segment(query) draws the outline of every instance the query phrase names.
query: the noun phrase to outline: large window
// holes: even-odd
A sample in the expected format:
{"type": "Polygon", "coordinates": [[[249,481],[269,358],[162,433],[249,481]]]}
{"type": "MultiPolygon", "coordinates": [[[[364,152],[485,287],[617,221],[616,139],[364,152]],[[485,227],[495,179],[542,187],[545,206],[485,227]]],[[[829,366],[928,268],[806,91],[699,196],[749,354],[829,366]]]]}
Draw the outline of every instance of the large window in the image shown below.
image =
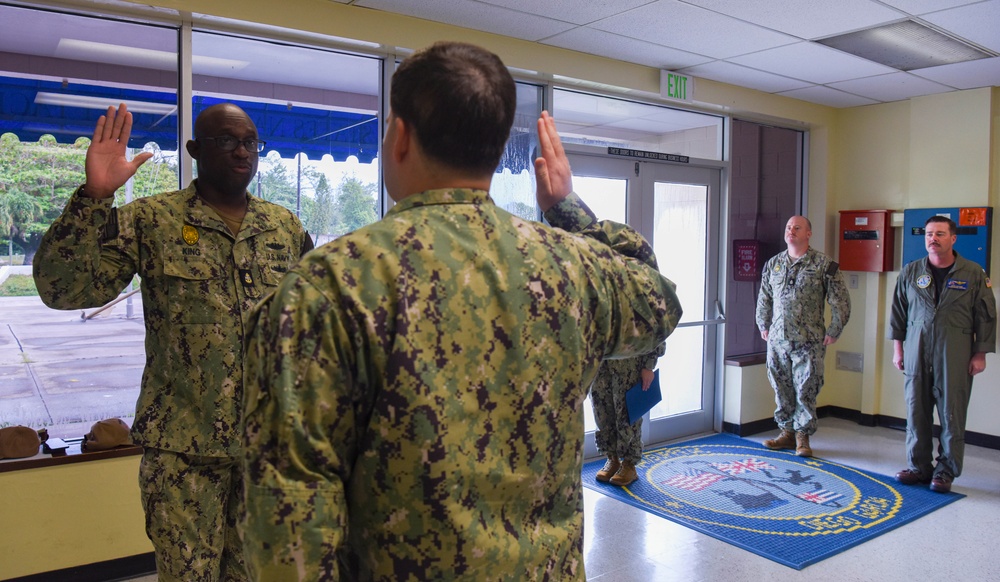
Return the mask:
{"type": "MultiPolygon", "coordinates": [[[[55,437],[79,437],[97,420],[119,416],[131,423],[145,359],[140,279],[136,278],[113,305],[93,305],[79,313],[45,309],[33,289],[31,267],[40,239],[84,177],[84,157],[97,118],[109,107],[125,101],[135,118],[128,156],[147,150],[155,155],[116,196],[116,204],[185,186],[196,174],[183,147],[198,113],[216,102],[236,102],[251,116],[266,144],[250,192],[296,212],[318,245],[377,220],[384,203],[379,173],[380,124],[385,58],[360,53],[376,49],[336,39],[296,36],[294,31],[276,31],[271,39],[257,27],[245,34],[239,23],[145,22],[0,4],[0,426],[18,424],[47,429],[55,437]]],[[[553,109],[565,142],[626,147],[720,160],[722,118],[664,107],[556,89],[553,104],[544,103],[545,86],[518,82],[516,115],[507,149],[492,181],[491,194],[498,206],[527,219],[541,218],[535,199],[533,159],[537,154],[536,120],[543,106],[553,109]]]]}
{"type": "Polygon", "coordinates": [[[97,118],[109,107],[125,101],[135,120],[128,155],[150,150],[155,155],[118,194],[116,204],[184,186],[191,176],[185,174],[184,132],[179,128],[209,105],[224,101],[237,103],[251,116],[267,144],[250,192],[295,211],[319,244],[379,219],[378,116],[382,61],[377,58],[196,30],[191,33],[192,55],[179,54],[180,28],[0,5],[0,296],[0,310],[0,426],[19,424],[47,429],[55,437],[80,437],[98,419],[118,417],[131,424],[145,358],[141,299],[128,287],[114,305],[89,307],[81,313],[47,310],[34,292],[30,266],[41,237],[83,179],[84,155],[97,118]],[[190,62],[191,84],[179,81],[178,62],[190,62]],[[192,117],[182,121],[180,99],[191,99],[192,117]]]}
{"type": "Polygon", "coordinates": [[[96,420],[118,416],[131,423],[144,360],[142,321],[138,298],[128,297],[122,303],[94,315],[99,305],[82,313],[48,310],[33,293],[30,266],[43,233],[61,212],[73,190],[83,181],[84,155],[96,120],[109,105],[127,102],[136,119],[130,144],[133,152],[145,149],[155,154],[121,193],[118,201],[178,188],[176,104],[177,100],[177,30],[169,28],[0,5],[0,239],[5,250],[1,278],[6,278],[0,292],[28,296],[0,298],[0,426],[21,424],[36,428],[48,427],[52,437],[82,436],[96,420]]]}

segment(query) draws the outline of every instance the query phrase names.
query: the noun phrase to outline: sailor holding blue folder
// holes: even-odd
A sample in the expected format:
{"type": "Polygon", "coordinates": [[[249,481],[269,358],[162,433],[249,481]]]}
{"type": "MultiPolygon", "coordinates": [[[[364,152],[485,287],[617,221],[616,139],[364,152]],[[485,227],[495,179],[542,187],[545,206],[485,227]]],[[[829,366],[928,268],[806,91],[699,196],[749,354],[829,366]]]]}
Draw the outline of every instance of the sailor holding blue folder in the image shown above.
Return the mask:
{"type": "Polygon", "coordinates": [[[595,418],[598,428],[595,437],[597,450],[607,456],[607,461],[603,468],[597,472],[596,479],[602,482],[609,482],[614,485],[626,486],[639,479],[635,467],[642,459],[641,415],[634,423],[630,423],[626,402],[626,391],[641,381],[643,390],[648,390],[653,381],[656,362],[665,352],[665,343],[661,343],[656,351],[640,357],[624,359],[608,359],[603,361],[591,388],[591,396],[595,418]]]}

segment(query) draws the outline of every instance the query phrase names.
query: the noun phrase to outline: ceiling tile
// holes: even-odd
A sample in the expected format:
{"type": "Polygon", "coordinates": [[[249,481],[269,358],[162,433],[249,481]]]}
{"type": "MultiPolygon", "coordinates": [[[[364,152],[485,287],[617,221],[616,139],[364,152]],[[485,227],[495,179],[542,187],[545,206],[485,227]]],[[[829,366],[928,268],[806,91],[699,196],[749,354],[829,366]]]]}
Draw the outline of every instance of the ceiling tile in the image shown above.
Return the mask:
{"type": "Polygon", "coordinates": [[[575,26],[567,22],[527,15],[523,13],[471,0],[421,0],[418,4],[407,0],[360,0],[353,5],[381,10],[492,33],[525,40],[536,41],[573,28],[575,26]]]}
{"type": "Polygon", "coordinates": [[[944,85],[904,72],[897,72],[892,74],[869,77],[828,84],[827,86],[879,101],[888,102],[902,100],[917,96],[948,92],[955,88],[944,85]]]}
{"type": "Polygon", "coordinates": [[[651,0],[617,0],[613,2],[581,2],[577,0],[480,0],[484,3],[536,15],[581,25],[590,23],[649,3],[651,0]]]}
{"type": "Polygon", "coordinates": [[[813,42],[801,42],[796,44],[779,47],[729,59],[732,62],[756,69],[807,81],[822,84],[875,75],[896,72],[896,70],[813,42]]]}
{"type": "Polygon", "coordinates": [[[579,27],[543,40],[540,42],[550,45],[662,69],[674,70],[710,61],[711,58],[643,41],[616,35],[604,31],[583,27],[579,27]]]}
{"type": "Polygon", "coordinates": [[[745,67],[724,61],[716,61],[680,70],[685,74],[771,93],[806,87],[812,85],[810,83],[745,67]]]}
{"type": "Polygon", "coordinates": [[[782,95],[802,100],[838,108],[875,104],[879,102],[863,97],[854,95],[824,86],[814,86],[780,93],[782,95]]]}
{"type": "Polygon", "coordinates": [[[792,43],[798,39],[674,0],[660,0],[653,3],[593,23],[591,27],[628,37],[646,41],[716,58],[724,58],[792,43]]]}
{"type": "Polygon", "coordinates": [[[906,14],[871,0],[838,0],[834,2],[827,0],[747,0],[736,2],[729,0],[685,0],[690,3],[768,28],[804,39],[814,39],[849,31],[853,31],[904,18],[906,14]]]}
{"type": "Polygon", "coordinates": [[[920,16],[927,13],[934,12],[959,6],[980,2],[982,0],[880,0],[884,3],[912,15],[920,16]]]}
{"type": "Polygon", "coordinates": [[[911,71],[909,73],[960,89],[969,89],[992,86],[1000,86],[1000,57],[983,59],[911,71]]]}
{"type": "Polygon", "coordinates": [[[960,37],[995,51],[1000,51],[1000,0],[984,2],[929,14],[922,17],[926,21],[952,32],[960,37]]]}

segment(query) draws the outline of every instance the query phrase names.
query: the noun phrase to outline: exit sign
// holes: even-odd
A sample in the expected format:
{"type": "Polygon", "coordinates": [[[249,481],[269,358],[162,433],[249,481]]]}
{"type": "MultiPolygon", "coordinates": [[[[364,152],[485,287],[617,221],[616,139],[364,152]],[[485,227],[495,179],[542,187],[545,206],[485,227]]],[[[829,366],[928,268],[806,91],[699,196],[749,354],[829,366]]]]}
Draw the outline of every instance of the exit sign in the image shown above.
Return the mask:
{"type": "Polygon", "coordinates": [[[689,102],[693,102],[694,84],[694,78],[670,71],[661,70],[660,87],[660,95],[666,98],[689,102]]]}

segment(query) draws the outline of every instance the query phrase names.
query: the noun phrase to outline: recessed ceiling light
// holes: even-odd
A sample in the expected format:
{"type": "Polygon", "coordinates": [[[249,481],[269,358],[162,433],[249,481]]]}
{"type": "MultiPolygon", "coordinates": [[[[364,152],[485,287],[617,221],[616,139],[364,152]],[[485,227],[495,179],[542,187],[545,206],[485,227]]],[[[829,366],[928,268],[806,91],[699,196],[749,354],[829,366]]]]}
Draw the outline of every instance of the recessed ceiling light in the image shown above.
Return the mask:
{"type": "Polygon", "coordinates": [[[943,33],[911,19],[890,24],[823,39],[815,42],[903,71],[907,71],[998,56],[995,52],[980,48],[967,41],[943,33]]]}
{"type": "Polygon", "coordinates": [[[175,105],[148,102],[108,97],[97,97],[68,94],[60,94],[45,92],[38,92],[34,100],[35,104],[85,108],[90,109],[105,110],[109,107],[117,107],[119,103],[125,102],[129,111],[136,113],[150,113],[162,115],[174,115],[177,109],[175,105]]]}
{"type": "MultiPolygon", "coordinates": [[[[173,52],[140,48],[74,39],[61,38],[57,44],[55,55],[61,58],[171,71],[176,71],[178,55],[173,52]]],[[[219,75],[226,75],[242,69],[250,64],[246,61],[198,55],[192,55],[192,66],[194,74],[219,75]]]]}

